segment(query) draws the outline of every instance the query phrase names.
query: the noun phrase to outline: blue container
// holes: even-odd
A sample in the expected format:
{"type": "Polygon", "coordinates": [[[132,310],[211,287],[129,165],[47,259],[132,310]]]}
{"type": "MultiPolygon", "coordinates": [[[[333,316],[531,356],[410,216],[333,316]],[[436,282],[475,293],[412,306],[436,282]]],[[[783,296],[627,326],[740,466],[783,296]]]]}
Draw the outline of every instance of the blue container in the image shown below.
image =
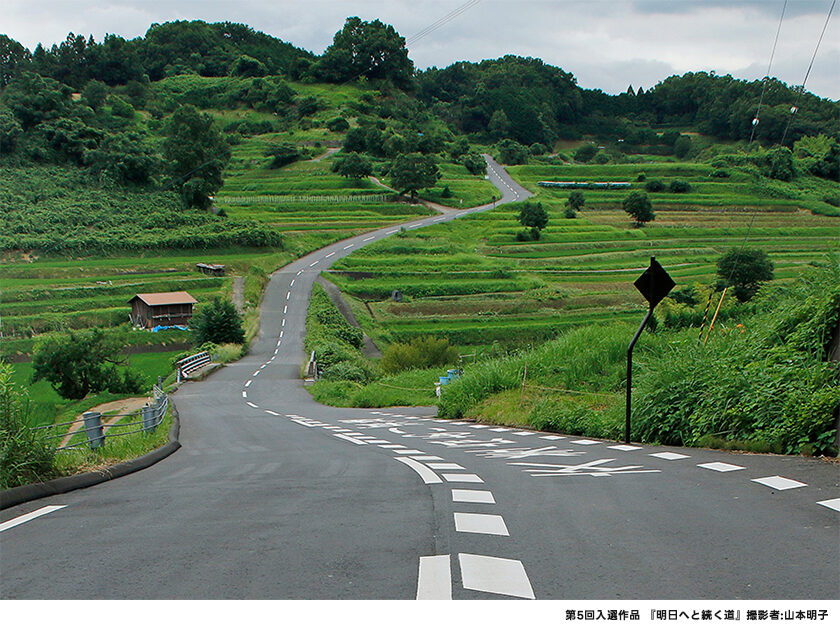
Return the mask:
{"type": "Polygon", "coordinates": [[[450,380],[450,378],[448,377],[442,376],[440,377],[439,378],[439,383],[440,385],[444,385],[449,384],[450,380]]]}
{"type": "Polygon", "coordinates": [[[450,380],[454,380],[458,378],[460,376],[459,371],[458,369],[449,369],[448,372],[448,377],[450,380]]]}

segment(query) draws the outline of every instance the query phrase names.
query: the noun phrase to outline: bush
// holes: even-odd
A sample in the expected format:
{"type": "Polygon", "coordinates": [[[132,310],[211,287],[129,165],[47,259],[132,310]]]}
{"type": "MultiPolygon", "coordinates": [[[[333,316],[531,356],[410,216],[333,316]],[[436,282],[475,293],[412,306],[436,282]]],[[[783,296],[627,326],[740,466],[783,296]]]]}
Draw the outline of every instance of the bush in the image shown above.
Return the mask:
{"type": "Polygon", "coordinates": [[[242,325],[242,319],[234,304],[229,300],[216,296],[211,303],[207,304],[200,308],[190,321],[190,328],[197,344],[202,344],[206,342],[212,342],[217,344],[234,343],[240,344],[244,342],[244,331],[242,325]]]}
{"type": "Polygon", "coordinates": [[[326,125],[328,130],[334,132],[342,132],[348,130],[350,126],[348,121],[344,118],[339,116],[328,121],[326,125]]]}
{"type": "Polygon", "coordinates": [[[395,373],[414,368],[426,368],[443,366],[456,364],[458,357],[458,349],[451,345],[448,339],[428,336],[414,339],[407,343],[395,343],[390,345],[383,354],[381,365],[383,371],[387,373],[395,373]]]}
{"type": "Polygon", "coordinates": [[[598,151],[597,147],[591,143],[587,143],[580,146],[574,153],[574,160],[578,162],[586,163],[592,160],[598,151]]]}
{"type": "Polygon", "coordinates": [[[12,381],[13,366],[0,361],[0,488],[5,489],[34,482],[43,481],[56,475],[55,452],[42,438],[43,432],[31,431],[29,427],[30,403],[26,392],[20,388],[15,387],[12,381]]]}
{"type": "Polygon", "coordinates": [[[364,384],[370,382],[373,378],[373,372],[363,363],[348,360],[334,363],[325,369],[321,374],[322,379],[330,381],[350,381],[364,384]]]}
{"type": "Polygon", "coordinates": [[[685,193],[690,191],[691,187],[689,183],[683,180],[673,180],[670,184],[669,189],[671,193],[685,193]]]}
{"type": "Polygon", "coordinates": [[[718,168],[711,172],[710,177],[717,178],[721,179],[730,177],[730,172],[725,169],[718,168]]]}
{"type": "Polygon", "coordinates": [[[650,180],[645,183],[645,190],[648,192],[661,192],[665,190],[665,186],[663,182],[659,180],[650,180]]]}
{"type": "Polygon", "coordinates": [[[462,163],[472,175],[481,175],[485,173],[487,169],[487,165],[483,157],[477,153],[468,153],[462,157],[462,163]]]}
{"type": "Polygon", "coordinates": [[[285,142],[270,148],[266,151],[265,155],[273,158],[268,167],[271,169],[277,169],[292,163],[301,158],[300,150],[293,144],[285,142]]]}

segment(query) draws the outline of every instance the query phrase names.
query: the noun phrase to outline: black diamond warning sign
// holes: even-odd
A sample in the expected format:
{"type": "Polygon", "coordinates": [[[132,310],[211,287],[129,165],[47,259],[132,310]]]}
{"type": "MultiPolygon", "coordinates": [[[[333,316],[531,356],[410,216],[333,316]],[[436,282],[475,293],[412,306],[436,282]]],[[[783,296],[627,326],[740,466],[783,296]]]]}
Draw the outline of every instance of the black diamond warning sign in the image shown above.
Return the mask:
{"type": "Polygon", "coordinates": [[[654,307],[674,288],[675,284],[673,280],[660,264],[656,261],[654,257],[651,257],[651,264],[636,281],[634,285],[650,304],[650,308],[654,307]]]}

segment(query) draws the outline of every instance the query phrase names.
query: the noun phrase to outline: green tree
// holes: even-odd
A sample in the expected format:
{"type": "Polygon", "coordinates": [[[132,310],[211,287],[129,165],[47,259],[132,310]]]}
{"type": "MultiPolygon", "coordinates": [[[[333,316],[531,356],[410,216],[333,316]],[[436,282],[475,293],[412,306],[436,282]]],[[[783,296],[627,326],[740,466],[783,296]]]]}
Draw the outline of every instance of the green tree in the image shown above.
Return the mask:
{"type": "Polygon", "coordinates": [[[298,160],[301,156],[300,150],[293,144],[284,142],[270,148],[266,151],[265,155],[273,158],[268,167],[271,169],[281,168],[298,160]]]}
{"type": "Polygon", "coordinates": [[[511,124],[509,119],[504,110],[499,109],[493,112],[488,125],[488,130],[493,138],[497,140],[500,140],[509,136],[511,131],[511,124]]]}
{"type": "Polygon", "coordinates": [[[359,77],[370,79],[388,79],[402,88],[410,83],[414,70],[413,64],[408,55],[404,38],[400,36],[392,26],[384,24],[379,19],[368,22],[364,21],[357,17],[348,17],[341,31],[335,34],[333,42],[326,50],[316,66],[316,72],[324,81],[338,83],[353,80],[359,77]]]}
{"type": "Polygon", "coordinates": [[[108,96],[108,103],[110,106],[112,115],[122,118],[133,119],[135,115],[135,111],[131,104],[127,102],[118,96],[114,95],[108,96]]]}
{"type": "Polygon", "coordinates": [[[82,92],[82,96],[86,104],[95,111],[99,110],[105,102],[108,95],[108,91],[107,86],[103,82],[93,79],[92,78],[85,86],[82,92]]]}
{"type": "Polygon", "coordinates": [[[190,326],[197,345],[209,342],[220,344],[229,343],[244,343],[244,331],[242,325],[242,319],[234,304],[229,300],[216,296],[213,301],[200,308],[190,321],[190,326]]]}
{"type": "Polygon", "coordinates": [[[479,153],[468,153],[462,157],[462,163],[472,175],[482,175],[486,173],[487,169],[487,164],[484,158],[479,153]]]}
{"type": "Polygon", "coordinates": [[[348,130],[350,126],[348,121],[344,118],[339,116],[328,121],[326,125],[328,130],[334,132],[342,132],[348,130]]]}
{"type": "Polygon", "coordinates": [[[441,174],[434,158],[430,155],[424,155],[417,153],[398,156],[392,164],[389,173],[392,186],[402,194],[410,193],[412,200],[415,198],[418,190],[432,187],[440,179],[441,174]]]}
{"type": "Polygon", "coordinates": [[[675,156],[681,159],[686,157],[692,147],[692,142],[690,137],[686,135],[680,135],[673,144],[675,156]]]}
{"type": "Polygon", "coordinates": [[[719,259],[717,265],[717,273],[720,280],[720,287],[732,286],[738,301],[743,302],[748,301],[754,296],[761,284],[774,278],[774,264],[763,250],[732,248],[719,259]]]}
{"type": "Polygon", "coordinates": [[[15,117],[9,111],[0,109],[0,153],[12,153],[16,146],[18,139],[23,134],[23,129],[15,117]]]}
{"type": "Polygon", "coordinates": [[[267,68],[262,62],[252,57],[245,55],[241,55],[236,61],[231,69],[232,76],[249,77],[261,77],[267,75],[267,68]]]}
{"type": "Polygon", "coordinates": [[[5,35],[0,34],[0,88],[5,88],[23,69],[28,67],[31,62],[31,55],[27,49],[18,42],[5,35]]]}
{"type": "Polygon", "coordinates": [[[13,80],[3,92],[3,100],[26,130],[44,121],[58,118],[64,115],[70,104],[71,89],[67,86],[59,83],[53,79],[45,78],[29,72],[23,72],[18,79],[13,80]]]}
{"type": "Polygon", "coordinates": [[[585,163],[591,161],[598,151],[597,147],[591,143],[585,143],[576,150],[573,157],[575,161],[585,163]]]}
{"type": "Polygon", "coordinates": [[[210,206],[210,198],[223,185],[222,173],[230,158],[230,147],[213,124],[213,120],[209,115],[200,113],[193,106],[187,105],[179,108],[166,122],[164,132],[166,137],[163,148],[173,182],[186,205],[205,208],[210,206]]]}
{"type": "Polygon", "coordinates": [[[548,213],[543,207],[541,202],[533,203],[526,200],[520,209],[518,217],[519,223],[526,227],[530,227],[539,231],[545,228],[549,221],[548,213]]]}
{"type": "Polygon", "coordinates": [[[651,204],[646,194],[638,191],[633,191],[625,198],[622,203],[624,209],[634,220],[634,227],[640,228],[646,223],[655,219],[655,215],[651,204]]]}
{"type": "Polygon", "coordinates": [[[115,338],[98,329],[88,331],[72,332],[68,335],[54,336],[49,337],[40,342],[34,352],[32,381],[47,380],[60,396],[70,399],[82,399],[88,394],[107,390],[116,392],[135,391],[140,383],[136,373],[127,370],[122,376],[117,372],[117,366],[125,364],[125,359],[121,355],[122,344],[115,338]]]}
{"type": "Polygon", "coordinates": [[[369,176],[372,174],[372,165],[369,159],[357,153],[350,153],[335,160],[332,167],[333,171],[348,179],[360,180],[369,176]]]}
{"type": "Polygon", "coordinates": [[[500,161],[505,164],[512,165],[527,164],[529,155],[528,148],[514,140],[508,139],[504,139],[497,143],[497,149],[500,161]]]}
{"type": "Polygon", "coordinates": [[[575,218],[577,213],[585,204],[584,192],[575,190],[571,192],[566,204],[566,209],[565,214],[566,218],[575,218]]]}
{"type": "Polygon", "coordinates": [[[794,143],[794,155],[799,165],[806,171],[816,176],[836,181],[840,178],[840,143],[835,139],[820,133],[820,136],[805,136],[794,143]]]}

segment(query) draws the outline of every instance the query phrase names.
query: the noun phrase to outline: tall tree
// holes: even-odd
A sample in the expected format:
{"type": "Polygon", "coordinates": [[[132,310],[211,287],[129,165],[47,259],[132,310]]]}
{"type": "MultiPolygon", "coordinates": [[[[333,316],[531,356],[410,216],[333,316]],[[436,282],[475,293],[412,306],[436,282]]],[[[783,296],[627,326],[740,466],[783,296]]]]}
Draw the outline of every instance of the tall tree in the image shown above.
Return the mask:
{"type": "Polygon", "coordinates": [[[625,198],[622,203],[624,209],[634,220],[634,227],[641,227],[648,222],[654,220],[655,216],[652,206],[646,194],[638,191],[633,191],[625,198]]]}
{"type": "Polygon", "coordinates": [[[415,198],[418,190],[431,187],[440,179],[441,174],[435,161],[431,155],[424,155],[417,153],[398,156],[392,164],[389,173],[392,185],[401,193],[410,193],[413,200],[415,198]]]}
{"type": "Polygon", "coordinates": [[[756,293],[761,283],[774,279],[774,264],[763,250],[732,248],[719,259],[717,265],[717,271],[721,286],[732,286],[736,296],[740,302],[749,301],[756,293]]]}
{"type": "Polygon", "coordinates": [[[31,61],[32,56],[26,48],[18,42],[5,35],[0,34],[0,88],[4,88],[22,71],[28,66],[31,61]]]}
{"type": "Polygon", "coordinates": [[[349,81],[362,76],[371,79],[389,79],[399,86],[406,86],[411,80],[414,70],[413,62],[409,58],[404,39],[391,25],[387,25],[378,20],[367,22],[357,17],[348,17],[341,31],[335,34],[333,42],[326,50],[317,65],[316,72],[324,80],[330,82],[340,82],[349,81]]]}
{"type": "Polygon", "coordinates": [[[187,105],[179,108],[166,122],[165,129],[164,155],[169,165],[169,171],[173,179],[173,183],[187,206],[205,208],[210,205],[210,198],[223,185],[222,173],[231,156],[230,147],[213,125],[213,120],[209,115],[200,113],[193,106],[187,105]]]}

